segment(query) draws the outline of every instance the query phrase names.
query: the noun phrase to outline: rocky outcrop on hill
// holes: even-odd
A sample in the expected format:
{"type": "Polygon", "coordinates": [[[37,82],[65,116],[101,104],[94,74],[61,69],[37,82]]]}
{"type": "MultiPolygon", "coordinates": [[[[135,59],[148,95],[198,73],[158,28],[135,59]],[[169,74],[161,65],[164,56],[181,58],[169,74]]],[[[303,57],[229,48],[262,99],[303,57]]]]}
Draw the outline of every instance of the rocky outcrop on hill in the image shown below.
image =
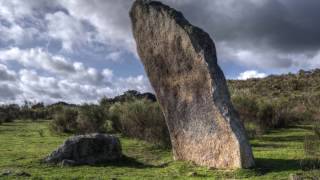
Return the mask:
{"type": "Polygon", "coordinates": [[[246,168],[254,165],[254,161],[251,147],[246,137],[244,128],[235,111],[230,101],[229,93],[224,75],[217,63],[216,50],[213,42],[207,33],[200,29],[190,24],[181,13],[159,2],[143,0],[136,0],[133,5],[130,14],[134,36],[137,44],[137,50],[157,97],[165,116],[170,134],[175,159],[180,160],[188,160],[200,165],[217,168],[246,168]]]}
{"type": "Polygon", "coordinates": [[[111,103],[122,102],[124,102],[136,99],[144,99],[149,100],[153,102],[157,101],[156,100],[156,98],[154,94],[148,92],[144,93],[141,93],[135,90],[129,90],[120,95],[113,98],[108,98],[107,101],[111,103]]]}

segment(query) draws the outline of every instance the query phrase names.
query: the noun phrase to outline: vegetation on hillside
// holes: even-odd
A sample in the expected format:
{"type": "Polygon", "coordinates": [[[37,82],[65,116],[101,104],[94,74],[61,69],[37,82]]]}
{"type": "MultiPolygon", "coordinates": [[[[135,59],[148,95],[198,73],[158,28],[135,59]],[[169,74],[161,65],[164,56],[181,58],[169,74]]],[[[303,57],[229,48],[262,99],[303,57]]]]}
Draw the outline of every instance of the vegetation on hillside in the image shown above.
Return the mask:
{"type": "Polygon", "coordinates": [[[164,117],[158,103],[152,102],[148,100],[135,100],[131,102],[117,103],[111,106],[109,110],[110,117],[110,121],[112,122],[114,130],[126,136],[136,138],[164,147],[170,147],[170,139],[168,130],[165,121],[164,117]]]}
{"type": "Polygon", "coordinates": [[[292,125],[301,124],[310,124],[320,119],[320,69],[316,69],[311,71],[300,71],[296,74],[290,74],[274,76],[274,75],[259,79],[251,79],[243,81],[241,80],[229,80],[228,83],[233,103],[247,127],[249,131],[253,129],[255,134],[261,134],[269,129],[280,128],[284,128],[292,125]]]}
{"type": "MultiPolygon", "coordinates": [[[[100,101],[98,105],[88,104],[78,105],[61,102],[46,106],[42,103],[34,103],[26,102],[21,106],[14,104],[0,106],[0,122],[9,122],[15,119],[29,119],[33,120],[42,119],[52,119],[51,128],[54,131],[60,133],[70,133],[77,134],[95,132],[121,133],[127,136],[144,140],[157,144],[161,144],[166,146],[170,146],[169,136],[167,131],[165,122],[161,111],[154,95],[150,93],[140,93],[136,91],[127,91],[122,95],[111,98],[104,97],[100,101]]],[[[290,74],[274,76],[269,76],[263,79],[235,80],[229,80],[228,83],[233,103],[245,125],[249,136],[253,137],[261,135],[272,129],[284,128],[300,124],[310,124],[320,119],[320,69],[316,69],[312,71],[301,71],[297,74],[290,74]]]]}

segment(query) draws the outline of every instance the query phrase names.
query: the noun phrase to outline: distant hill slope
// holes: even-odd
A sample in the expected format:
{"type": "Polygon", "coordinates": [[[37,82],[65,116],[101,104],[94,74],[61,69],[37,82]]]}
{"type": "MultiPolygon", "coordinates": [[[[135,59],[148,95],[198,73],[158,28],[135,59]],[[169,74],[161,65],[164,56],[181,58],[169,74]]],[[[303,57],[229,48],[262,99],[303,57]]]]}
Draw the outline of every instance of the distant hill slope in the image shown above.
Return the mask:
{"type": "Polygon", "coordinates": [[[229,80],[228,82],[231,93],[239,93],[236,91],[246,92],[250,92],[252,95],[263,98],[275,98],[282,97],[319,95],[320,93],[320,69],[316,69],[311,71],[306,71],[300,70],[299,73],[295,74],[275,75],[271,75],[265,78],[258,79],[238,80],[229,80]]]}
{"type": "MultiPolygon", "coordinates": [[[[258,79],[238,80],[228,80],[228,85],[233,102],[236,108],[240,113],[240,115],[246,116],[249,112],[254,113],[258,112],[261,107],[263,108],[263,104],[270,104],[275,108],[280,108],[281,112],[285,107],[290,114],[291,112],[303,114],[300,116],[305,116],[305,114],[309,114],[309,116],[316,116],[317,119],[320,119],[320,69],[316,69],[309,71],[300,71],[296,74],[272,75],[265,78],[258,79]]],[[[143,93],[133,90],[129,90],[121,95],[111,98],[104,97],[100,100],[100,104],[122,102],[130,101],[134,99],[146,99],[156,102],[156,96],[151,93],[143,93]]],[[[73,104],[69,104],[62,102],[50,105],[48,107],[57,105],[78,106],[73,104]]],[[[256,114],[252,114],[252,118],[256,118],[256,114]]]]}
{"type": "MultiPolygon", "coordinates": [[[[301,70],[296,74],[272,75],[265,78],[242,80],[228,80],[228,86],[233,100],[239,98],[239,97],[243,98],[252,99],[256,101],[260,101],[267,102],[272,104],[281,102],[286,102],[288,107],[289,108],[299,112],[304,112],[309,111],[315,113],[320,112],[320,69],[314,69],[316,70],[307,71],[301,70]]],[[[152,101],[156,101],[155,95],[151,93],[140,93],[134,90],[128,90],[124,94],[111,98],[104,98],[104,101],[111,103],[124,102],[133,99],[131,98],[142,99],[147,99],[152,101]]],[[[236,107],[238,102],[233,102],[236,103],[236,107]]]]}
{"type": "MultiPolygon", "coordinates": [[[[283,116],[284,112],[288,115],[296,117],[300,119],[307,119],[312,120],[316,119],[320,120],[320,69],[314,69],[316,70],[306,71],[301,70],[296,74],[272,75],[265,78],[258,79],[238,80],[228,80],[228,85],[233,102],[236,108],[242,116],[249,117],[250,112],[264,112],[266,117],[268,114],[265,104],[270,106],[276,111],[271,117],[282,118],[278,116],[283,116]]],[[[260,115],[252,114],[252,119],[257,117],[260,115]]]]}

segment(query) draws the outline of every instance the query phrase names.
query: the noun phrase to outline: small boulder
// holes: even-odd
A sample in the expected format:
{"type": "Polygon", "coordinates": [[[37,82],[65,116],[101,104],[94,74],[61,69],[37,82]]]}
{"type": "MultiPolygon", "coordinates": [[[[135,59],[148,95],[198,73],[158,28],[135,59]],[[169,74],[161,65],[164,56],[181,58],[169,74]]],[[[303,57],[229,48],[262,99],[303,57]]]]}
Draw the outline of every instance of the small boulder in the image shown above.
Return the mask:
{"type": "Polygon", "coordinates": [[[121,158],[122,156],[121,144],[118,138],[114,136],[105,134],[99,134],[95,134],[81,135],[71,137],[66,140],[59,148],[52,152],[49,156],[44,159],[44,162],[53,164],[72,165],[70,166],[87,164],[90,165],[99,164],[117,160],[121,158]]]}

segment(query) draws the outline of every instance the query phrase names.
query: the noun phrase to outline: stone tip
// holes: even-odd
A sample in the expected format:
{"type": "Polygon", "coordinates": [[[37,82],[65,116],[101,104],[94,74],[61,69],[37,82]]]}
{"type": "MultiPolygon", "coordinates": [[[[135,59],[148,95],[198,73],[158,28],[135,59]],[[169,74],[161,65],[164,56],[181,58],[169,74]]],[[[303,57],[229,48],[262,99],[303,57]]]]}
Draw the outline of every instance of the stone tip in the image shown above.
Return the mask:
{"type": "Polygon", "coordinates": [[[176,17],[181,18],[186,20],[184,21],[187,21],[184,17],[182,13],[162,3],[162,2],[150,0],[136,0],[133,4],[132,8],[131,9],[130,14],[137,6],[141,6],[143,8],[148,8],[152,7],[156,9],[157,10],[164,10],[170,12],[168,13],[174,17],[176,17]]]}

